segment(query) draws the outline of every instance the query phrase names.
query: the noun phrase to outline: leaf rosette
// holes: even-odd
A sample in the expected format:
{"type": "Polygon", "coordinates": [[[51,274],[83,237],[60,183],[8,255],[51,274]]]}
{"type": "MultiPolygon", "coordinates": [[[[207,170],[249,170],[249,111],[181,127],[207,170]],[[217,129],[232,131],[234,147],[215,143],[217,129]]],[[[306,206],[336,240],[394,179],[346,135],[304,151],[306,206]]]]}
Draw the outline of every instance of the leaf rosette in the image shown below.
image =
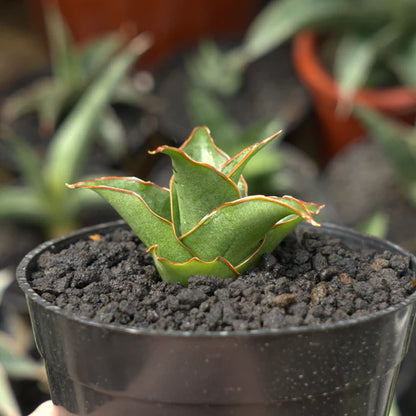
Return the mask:
{"type": "Polygon", "coordinates": [[[147,247],[163,280],[185,284],[191,275],[214,275],[221,278],[238,276],[259,260],[262,254],[271,252],[297,224],[304,220],[314,225],[319,225],[313,218],[323,206],[304,202],[290,196],[281,197],[258,195],[248,196],[247,186],[242,174],[245,166],[256,153],[277,137],[279,133],[248,147],[231,157],[216,146],[207,127],[199,127],[194,129],[190,136],[180,147],[161,146],[150,154],[162,153],[171,157],[173,172],[168,189],[134,177],[105,177],[69,185],[70,188],[85,188],[94,190],[113,206],[147,247]]]}

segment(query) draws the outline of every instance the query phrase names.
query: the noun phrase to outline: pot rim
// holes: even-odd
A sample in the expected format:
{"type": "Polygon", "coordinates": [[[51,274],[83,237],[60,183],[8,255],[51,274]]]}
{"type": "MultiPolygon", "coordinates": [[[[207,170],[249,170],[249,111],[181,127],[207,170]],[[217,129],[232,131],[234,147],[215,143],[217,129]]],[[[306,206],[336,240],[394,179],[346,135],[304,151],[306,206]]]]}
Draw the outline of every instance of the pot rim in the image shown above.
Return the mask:
{"type": "MultiPolygon", "coordinates": [[[[293,44],[293,58],[296,69],[305,83],[316,93],[326,100],[335,103],[339,102],[338,84],[331,74],[322,64],[319,58],[318,53],[319,41],[320,35],[313,31],[305,30],[300,32],[294,37],[293,44]]],[[[401,85],[396,87],[364,88],[358,90],[354,98],[354,102],[370,105],[383,111],[391,112],[397,110],[404,113],[409,113],[409,108],[414,109],[416,106],[416,89],[401,85]]]]}
{"type": "MultiPolygon", "coordinates": [[[[19,286],[27,297],[45,309],[71,321],[115,331],[141,335],[185,337],[200,338],[240,337],[288,335],[295,334],[300,336],[314,332],[324,332],[335,329],[347,327],[382,317],[403,308],[416,301],[416,291],[399,303],[382,310],[354,318],[339,321],[332,323],[308,325],[304,326],[295,326],[273,329],[266,329],[231,331],[195,331],[161,330],[124,326],[120,324],[109,324],[82,317],[66,311],[52,304],[44,299],[33,290],[26,277],[26,270],[33,259],[37,257],[44,251],[66,240],[74,240],[79,236],[90,233],[103,231],[109,228],[121,226],[129,227],[124,220],[117,220],[83,228],[44,242],[26,254],[18,266],[16,272],[16,278],[19,286]]],[[[410,258],[411,265],[416,269],[416,256],[392,242],[375,237],[340,225],[329,223],[323,223],[321,228],[328,231],[345,232],[358,239],[364,238],[385,244],[387,249],[400,252],[401,254],[410,258]]]]}

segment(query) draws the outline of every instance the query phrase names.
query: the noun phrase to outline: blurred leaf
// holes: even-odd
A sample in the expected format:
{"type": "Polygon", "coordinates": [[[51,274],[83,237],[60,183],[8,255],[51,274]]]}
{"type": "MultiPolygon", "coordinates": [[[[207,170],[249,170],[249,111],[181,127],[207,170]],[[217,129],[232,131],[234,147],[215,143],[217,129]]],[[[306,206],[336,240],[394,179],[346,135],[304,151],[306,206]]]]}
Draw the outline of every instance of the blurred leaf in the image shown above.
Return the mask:
{"type": "Polygon", "coordinates": [[[86,81],[83,75],[83,71],[80,58],[73,45],[72,37],[56,3],[51,2],[47,2],[45,10],[45,21],[46,25],[49,49],[50,49],[52,69],[54,74],[55,82],[59,82],[68,86],[81,85],[86,81]]]}
{"type": "Polygon", "coordinates": [[[359,26],[371,24],[373,20],[378,20],[378,14],[383,14],[383,9],[375,2],[367,1],[364,6],[359,2],[348,0],[276,0],[269,3],[257,16],[249,28],[242,46],[242,52],[246,57],[247,61],[250,62],[266,54],[286,41],[301,29],[312,28],[318,28],[322,31],[328,28],[338,29],[344,26],[354,27],[354,23],[359,26]],[[368,18],[369,14],[372,18],[371,22],[368,18]]]}
{"type": "Polygon", "coordinates": [[[21,413],[9,381],[8,376],[0,364],[0,416],[21,416],[21,413]]]}
{"type": "Polygon", "coordinates": [[[107,152],[106,153],[114,160],[120,159],[124,155],[127,153],[127,138],[125,129],[122,122],[117,116],[115,112],[111,107],[107,107],[98,125],[99,138],[107,152]]]}
{"type": "Polygon", "coordinates": [[[3,296],[6,290],[14,279],[14,277],[12,273],[9,269],[1,269],[0,272],[0,304],[1,304],[3,296]]]}
{"type": "Polygon", "coordinates": [[[371,137],[380,145],[384,152],[395,168],[399,179],[405,190],[411,189],[416,182],[416,129],[401,122],[392,119],[382,114],[360,105],[355,111],[358,116],[371,132],[371,137]]]}
{"type": "Polygon", "coordinates": [[[129,105],[133,107],[141,108],[142,104],[144,107],[147,103],[144,99],[143,95],[135,86],[133,81],[129,77],[121,80],[116,89],[113,96],[112,102],[119,104],[129,105]]]}
{"type": "Polygon", "coordinates": [[[37,380],[41,379],[44,375],[43,365],[37,362],[25,354],[21,349],[16,341],[5,333],[0,331],[0,365],[11,379],[32,379],[37,380]]]}
{"type": "Polygon", "coordinates": [[[380,211],[375,213],[368,218],[361,224],[356,228],[360,231],[365,233],[382,239],[386,238],[389,226],[389,222],[387,213],[380,211]]]}
{"type": "Polygon", "coordinates": [[[397,400],[393,400],[392,406],[390,411],[389,416],[399,416],[401,415],[397,402],[397,400]]]}
{"type": "Polygon", "coordinates": [[[416,36],[405,47],[396,49],[396,53],[393,55],[391,63],[394,69],[398,75],[404,85],[409,85],[416,89],[416,36]]]}
{"type": "Polygon", "coordinates": [[[54,133],[60,117],[68,108],[70,102],[77,99],[77,95],[81,93],[82,87],[72,88],[60,82],[56,81],[53,88],[42,92],[43,98],[38,107],[39,129],[42,134],[48,137],[52,136],[54,133]]]}
{"type": "Polygon", "coordinates": [[[241,133],[241,129],[237,123],[228,116],[220,101],[207,91],[196,86],[190,85],[187,91],[188,104],[187,106],[193,125],[204,125],[209,126],[212,135],[216,137],[219,147],[223,148],[227,153],[231,153],[230,150],[241,146],[238,139],[241,133]]]}
{"type": "Polygon", "coordinates": [[[30,189],[22,187],[0,187],[0,220],[19,220],[25,222],[31,222],[45,224],[49,218],[49,213],[42,200],[39,199],[30,189]]]}
{"type": "Polygon", "coordinates": [[[239,56],[233,52],[225,52],[221,51],[214,41],[204,41],[199,46],[198,53],[185,62],[187,71],[192,81],[196,87],[207,89],[221,95],[230,95],[236,92],[240,86],[243,68],[242,64],[234,58],[239,58],[239,56]]]}
{"type": "Polygon", "coordinates": [[[399,28],[394,23],[381,29],[369,38],[368,34],[359,35],[356,33],[348,33],[342,37],[336,51],[334,66],[334,74],[339,83],[341,99],[341,104],[350,102],[358,89],[363,87],[368,78],[375,61],[398,37],[399,28]]]}
{"type": "Polygon", "coordinates": [[[85,92],[73,110],[59,128],[48,150],[44,171],[45,175],[44,179],[50,186],[50,191],[55,195],[62,195],[65,190],[63,184],[74,180],[78,177],[84,162],[93,137],[94,130],[97,126],[100,117],[109,101],[112,94],[120,81],[141,54],[149,48],[150,40],[147,36],[141,35],[132,40],[126,48],[122,50],[94,83],[85,92]]]}
{"type": "Polygon", "coordinates": [[[46,100],[50,98],[50,91],[54,88],[54,84],[52,80],[47,78],[42,78],[35,81],[28,86],[18,90],[14,93],[5,99],[1,108],[1,115],[7,122],[21,117],[32,112],[37,112],[41,104],[46,100]]]}
{"type": "Polygon", "coordinates": [[[37,196],[39,198],[45,197],[45,190],[41,175],[42,167],[40,157],[35,151],[33,147],[26,142],[11,129],[5,126],[1,126],[0,136],[12,151],[18,168],[22,175],[23,181],[29,185],[29,186],[37,196]]]}
{"type": "Polygon", "coordinates": [[[81,51],[81,59],[83,70],[88,75],[89,81],[108,64],[116,52],[122,47],[123,41],[120,33],[116,32],[104,36],[94,40],[87,44],[81,51]]]}

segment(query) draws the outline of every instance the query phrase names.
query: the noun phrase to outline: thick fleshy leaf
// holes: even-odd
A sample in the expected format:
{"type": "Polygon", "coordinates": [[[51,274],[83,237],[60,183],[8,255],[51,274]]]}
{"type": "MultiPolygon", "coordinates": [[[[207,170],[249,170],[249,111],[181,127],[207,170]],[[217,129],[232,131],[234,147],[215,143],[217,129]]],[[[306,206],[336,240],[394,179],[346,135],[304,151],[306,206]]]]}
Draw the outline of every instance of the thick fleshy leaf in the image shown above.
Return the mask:
{"type": "Polygon", "coordinates": [[[133,230],[147,247],[157,245],[161,256],[181,262],[188,261],[192,256],[176,237],[174,232],[172,223],[161,215],[166,215],[170,218],[169,199],[169,192],[165,189],[148,182],[143,182],[138,179],[126,178],[122,179],[112,178],[103,178],[98,180],[81,182],[68,186],[72,188],[82,188],[91,189],[96,192],[112,205],[115,210],[123,217],[133,230]],[[163,197],[158,201],[157,196],[163,197]],[[118,184],[119,188],[114,186],[118,184]]]}
{"type": "Polygon", "coordinates": [[[170,182],[170,197],[171,219],[172,223],[173,221],[174,230],[177,236],[181,235],[180,234],[180,215],[179,211],[178,198],[176,190],[176,186],[174,180],[174,176],[172,176],[170,182]]]}
{"type": "Polygon", "coordinates": [[[246,165],[254,155],[266,145],[276,138],[281,132],[275,134],[264,140],[247,147],[233,157],[229,160],[221,167],[221,171],[230,178],[233,182],[237,182],[242,174],[243,170],[246,165]]]}
{"type": "Polygon", "coordinates": [[[155,262],[155,264],[161,276],[164,276],[164,280],[168,282],[179,282],[187,286],[188,278],[193,275],[197,275],[214,276],[222,278],[226,278],[238,276],[239,274],[232,265],[223,258],[219,257],[209,262],[205,262],[195,257],[188,261],[183,263],[178,263],[170,261],[164,258],[158,257],[157,248],[152,246],[149,250],[155,262]]]}
{"type": "Polygon", "coordinates": [[[183,151],[176,148],[166,146],[162,146],[154,151],[167,154],[171,156],[174,174],[174,183],[179,212],[180,221],[180,225],[177,229],[182,235],[191,229],[206,215],[224,203],[235,200],[240,198],[240,193],[236,185],[229,179],[218,171],[212,166],[202,163],[198,163],[189,158],[183,151]]]}
{"type": "Polygon", "coordinates": [[[207,127],[196,127],[193,131],[188,139],[183,144],[180,149],[192,159],[197,162],[208,164],[215,167],[217,169],[230,158],[221,150],[216,146],[207,127]]]}
{"type": "Polygon", "coordinates": [[[70,188],[88,188],[98,186],[104,186],[132,192],[138,194],[155,214],[171,222],[170,201],[170,193],[168,189],[159,186],[151,182],[144,181],[134,177],[103,177],[97,179],[82,181],[73,185],[69,185],[70,188]]]}
{"type": "Polygon", "coordinates": [[[303,221],[303,218],[298,215],[292,214],[287,217],[283,218],[268,231],[261,245],[257,251],[253,252],[252,256],[246,259],[235,268],[241,273],[243,272],[253,265],[257,263],[261,256],[266,253],[271,253],[283,240],[297,225],[303,221]]]}
{"type": "Polygon", "coordinates": [[[181,241],[201,260],[210,261],[219,256],[226,258],[233,266],[237,266],[255,251],[270,229],[280,220],[290,215],[294,214],[311,223],[316,224],[312,217],[321,208],[314,204],[307,204],[290,197],[276,197],[252,196],[224,204],[202,220],[197,226],[188,233],[181,237],[181,241]]]}

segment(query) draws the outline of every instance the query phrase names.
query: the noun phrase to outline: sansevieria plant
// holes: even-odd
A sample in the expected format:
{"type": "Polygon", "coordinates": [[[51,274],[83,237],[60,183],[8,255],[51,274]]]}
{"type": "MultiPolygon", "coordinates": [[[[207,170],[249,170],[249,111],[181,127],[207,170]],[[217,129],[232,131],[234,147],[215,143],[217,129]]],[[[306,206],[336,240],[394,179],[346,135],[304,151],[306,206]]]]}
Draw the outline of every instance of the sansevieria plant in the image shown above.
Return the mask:
{"type": "Polygon", "coordinates": [[[279,133],[246,148],[231,158],[215,145],[207,127],[195,128],[190,137],[178,148],[163,145],[150,154],[163,153],[172,159],[173,172],[169,189],[132,177],[106,177],[67,185],[71,188],[86,188],[94,190],[109,202],[126,221],[148,249],[163,280],[171,282],[176,281],[186,285],[189,275],[213,275],[223,278],[237,276],[260,259],[261,255],[272,251],[295,226],[303,220],[315,225],[319,225],[312,217],[320,211],[321,206],[301,201],[289,196],[282,197],[258,195],[248,196],[247,186],[242,174],[245,165],[260,149],[277,137],[279,133]]]}

